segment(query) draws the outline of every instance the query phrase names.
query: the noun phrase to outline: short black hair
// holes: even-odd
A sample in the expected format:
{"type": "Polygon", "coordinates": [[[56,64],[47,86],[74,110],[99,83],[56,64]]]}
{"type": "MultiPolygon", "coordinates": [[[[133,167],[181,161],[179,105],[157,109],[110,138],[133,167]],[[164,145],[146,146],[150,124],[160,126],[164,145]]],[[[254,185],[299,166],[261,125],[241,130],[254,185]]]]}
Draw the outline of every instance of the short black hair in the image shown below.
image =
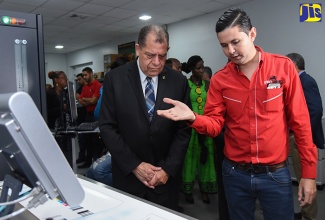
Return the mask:
{"type": "Polygon", "coordinates": [[[208,66],[204,66],[204,72],[206,72],[209,76],[210,79],[212,76],[212,71],[210,67],[208,66]]]}
{"type": "Polygon", "coordinates": [[[82,73],[80,73],[76,75],[77,79],[80,75],[80,77],[83,77],[82,73]]]}
{"type": "Polygon", "coordinates": [[[167,59],[165,63],[165,65],[166,65],[171,68],[172,68],[172,66],[173,64],[171,59],[167,59]]]}
{"type": "Polygon", "coordinates": [[[291,53],[287,55],[285,55],[289,58],[290,58],[300,71],[301,70],[305,70],[305,63],[304,59],[300,54],[296,53],[291,53]]]}
{"type": "Polygon", "coordinates": [[[88,73],[91,73],[92,75],[93,71],[90,67],[85,67],[82,71],[82,72],[85,71],[88,73]]]}
{"type": "Polygon", "coordinates": [[[190,71],[191,70],[195,67],[198,62],[203,61],[203,60],[200,56],[196,55],[193,55],[195,56],[191,56],[188,60],[187,63],[187,67],[190,71]]]}
{"type": "Polygon", "coordinates": [[[249,17],[245,11],[240,8],[232,8],[228,10],[227,10],[219,19],[216,24],[216,33],[222,32],[223,31],[228,28],[232,27],[237,26],[241,29],[240,30],[247,34],[248,34],[252,27],[251,21],[249,17]]]}
{"type": "Polygon", "coordinates": [[[166,39],[167,45],[168,47],[169,43],[169,35],[167,31],[164,27],[157,25],[147,25],[140,30],[138,38],[138,43],[140,47],[142,47],[146,46],[146,38],[148,34],[153,33],[156,37],[155,42],[163,43],[166,39]]]}

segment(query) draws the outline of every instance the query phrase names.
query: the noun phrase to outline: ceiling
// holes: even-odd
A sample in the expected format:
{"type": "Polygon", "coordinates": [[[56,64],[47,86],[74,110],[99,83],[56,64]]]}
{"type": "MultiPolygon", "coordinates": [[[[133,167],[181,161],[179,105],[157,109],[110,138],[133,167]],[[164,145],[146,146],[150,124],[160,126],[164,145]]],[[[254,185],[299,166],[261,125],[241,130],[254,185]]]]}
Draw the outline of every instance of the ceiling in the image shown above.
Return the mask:
{"type": "Polygon", "coordinates": [[[0,0],[0,9],[38,14],[42,14],[44,27],[44,43],[45,53],[67,53],[113,40],[129,34],[136,34],[144,26],[148,24],[169,24],[215,11],[224,9],[228,7],[253,0],[0,0]],[[139,20],[139,16],[145,14],[152,16],[152,19],[145,21],[139,20]],[[64,48],[60,50],[53,48],[58,44],[64,45],[64,48]]]}

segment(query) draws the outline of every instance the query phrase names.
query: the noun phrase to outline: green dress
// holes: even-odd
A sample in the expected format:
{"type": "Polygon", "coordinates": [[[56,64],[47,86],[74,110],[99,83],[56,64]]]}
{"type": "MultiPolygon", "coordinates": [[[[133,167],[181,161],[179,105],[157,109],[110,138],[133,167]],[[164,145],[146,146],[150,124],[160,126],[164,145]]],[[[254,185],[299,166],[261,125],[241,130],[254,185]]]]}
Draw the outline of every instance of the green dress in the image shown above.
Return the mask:
{"type": "MultiPolygon", "coordinates": [[[[191,194],[193,190],[194,183],[197,175],[200,191],[206,193],[217,193],[216,173],[214,159],[214,144],[212,138],[205,137],[204,144],[206,147],[208,153],[206,158],[205,163],[202,164],[200,159],[201,155],[202,147],[199,143],[199,135],[193,128],[192,130],[191,139],[185,157],[182,175],[182,188],[183,192],[187,194],[191,194]]],[[[190,98],[192,106],[192,110],[201,116],[203,113],[207,95],[206,84],[204,80],[202,80],[202,84],[198,86],[190,80],[188,80],[190,88],[190,98]]]]}

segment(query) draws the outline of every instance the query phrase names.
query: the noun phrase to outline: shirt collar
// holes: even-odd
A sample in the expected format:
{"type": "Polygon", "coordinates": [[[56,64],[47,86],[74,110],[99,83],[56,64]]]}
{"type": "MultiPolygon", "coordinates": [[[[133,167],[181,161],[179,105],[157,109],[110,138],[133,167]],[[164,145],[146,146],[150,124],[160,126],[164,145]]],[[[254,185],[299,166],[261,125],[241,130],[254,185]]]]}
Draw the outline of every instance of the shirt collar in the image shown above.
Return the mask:
{"type": "Polygon", "coordinates": [[[305,71],[303,70],[299,72],[298,71],[298,76],[299,76],[305,71]]]}
{"type": "MultiPolygon", "coordinates": [[[[257,46],[255,46],[256,49],[259,54],[259,68],[263,62],[265,55],[264,56],[264,51],[262,50],[263,49],[257,46]]],[[[239,66],[232,62],[232,64],[237,71],[238,72],[240,71],[239,66]]]]}
{"type": "MultiPolygon", "coordinates": [[[[148,76],[144,74],[140,67],[139,61],[139,57],[137,60],[137,64],[139,72],[141,83],[145,83],[147,82],[146,78],[148,76]]],[[[157,76],[153,76],[155,77],[151,77],[151,78],[154,84],[156,82],[157,78],[157,76]]]]}

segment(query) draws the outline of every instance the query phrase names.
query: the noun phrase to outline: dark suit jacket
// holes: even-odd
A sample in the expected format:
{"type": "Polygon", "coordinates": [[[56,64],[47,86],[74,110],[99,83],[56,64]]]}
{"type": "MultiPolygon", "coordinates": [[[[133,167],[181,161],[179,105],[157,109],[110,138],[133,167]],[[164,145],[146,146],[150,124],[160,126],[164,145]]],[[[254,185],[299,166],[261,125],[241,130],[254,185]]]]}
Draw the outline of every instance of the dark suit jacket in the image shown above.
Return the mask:
{"type": "Polygon", "coordinates": [[[323,149],[324,147],[324,135],[322,125],[322,114],[323,116],[322,100],[319,91],[318,86],[314,78],[309,75],[305,72],[300,73],[300,78],[302,85],[305,97],[309,112],[312,132],[313,141],[317,148],[323,149]]]}
{"type": "Polygon", "coordinates": [[[137,63],[133,61],[113,70],[106,74],[104,82],[104,88],[101,109],[99,119],[99,126],[102,138],[112,156],[112,170],[113,186],[117,188],[143,198],[147,190],[151,190],[138,180],[132,172],[141,162],[146,162],[155,166],[159,166],[170,175],[168,182],[165,185],[159,186],[154,189],[156,193],[166,193],[175,187],[175,175],[182,166],[186,151],[189,142],[191,130],[184,122],[175,122],[159,116],[155,113],[157,109],[168,109],[172,107],[161,100],[166,97],[189,103],[189,87],[186,77],[168,67],[164,67],[164,71],[158,75],[158,88],[155,107],[155,112],[150,124],[140,79],[137,63]]]}

